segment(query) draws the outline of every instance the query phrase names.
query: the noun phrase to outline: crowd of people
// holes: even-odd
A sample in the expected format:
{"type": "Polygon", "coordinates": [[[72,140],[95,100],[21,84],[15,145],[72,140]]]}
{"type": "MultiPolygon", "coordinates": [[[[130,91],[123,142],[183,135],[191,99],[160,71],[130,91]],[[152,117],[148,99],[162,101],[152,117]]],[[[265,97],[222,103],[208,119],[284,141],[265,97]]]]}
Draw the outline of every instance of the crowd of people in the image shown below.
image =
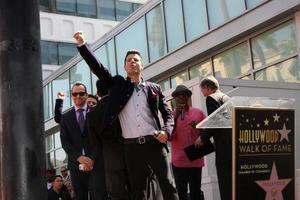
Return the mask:
{"type": "MultiPolygon", "coordinates": [[[[216,150],[216,164],[222,200],[230,200],[230,163],[230,139],[231,135],[229,131],[212,130],[202,131],[196,129],[196,125],[203,120],[206,116],[202,110],[191,106],[192,91],[184,85],[178,85],[171,95],[175,101],[175,107],[172,112],[167,105],[159,85],[142,79],[141,74],[144,66],[141,55],[137,50],[128,51],[124,60],[124,67],[128,77],[123,77],[119,75],[113,76],[108,71],[95,57],[86,43],[82,32],[75,32],[74,37],[77,43],[79,52],[92,71],[98,78],[96,83],[97,96],[89,95],[86,86],[82,83],[77,83],[72,86],[71,91],[73,106],[68,112],[62,113],[63,100],[65,96],[63,92],[59,92],[55,107],[55,121],[60,124],[60,135],[62,146],[67,155],[68,160],[67,167],[61,167],[61,175],[55,175],[52,170],[47,170],[48,200],[108,200],[204,200],[204,195],[201,189],[202,168],[205,164],[202,157],[190,161],[183,148],[194,144],[196,148],[201,148],[212,135],[215,142],[216,150]],[[169,149],[166,142],[171,143],[171,165],[168,160],[167,156],[169,149]]],[[[208,114],[220,107],[229,97],[220,91],[218,81],[210,75],[201,81],[200,88],[205,97],[208,114]]]]}
{"type": "Polygon", "coordinates": [[[69,170],[64,166],[60,168],[60,171],[61,175],[57,175],[54,169],[52,168],[47,169],[46,173],[47,177],[48,200],[63,200],[65,199],[70,200],[74,200],[75,198],[75,192],[74,192],[70,176],[69,170]]]}

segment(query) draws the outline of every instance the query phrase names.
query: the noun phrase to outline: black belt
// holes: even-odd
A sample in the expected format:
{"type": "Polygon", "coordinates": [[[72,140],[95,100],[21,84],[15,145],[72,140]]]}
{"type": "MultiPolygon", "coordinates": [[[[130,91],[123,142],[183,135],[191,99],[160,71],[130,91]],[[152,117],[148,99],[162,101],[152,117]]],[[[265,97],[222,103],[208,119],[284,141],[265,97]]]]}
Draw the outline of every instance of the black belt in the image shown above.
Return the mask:
{"type": "Polygon", "coordinates": [[[154,136],[152,135],[148,135],[146,136],[142,136],[135,138],[124,138],[123,143],[126,144],[143,144],[154,141],[156,140],[154,136]]]}

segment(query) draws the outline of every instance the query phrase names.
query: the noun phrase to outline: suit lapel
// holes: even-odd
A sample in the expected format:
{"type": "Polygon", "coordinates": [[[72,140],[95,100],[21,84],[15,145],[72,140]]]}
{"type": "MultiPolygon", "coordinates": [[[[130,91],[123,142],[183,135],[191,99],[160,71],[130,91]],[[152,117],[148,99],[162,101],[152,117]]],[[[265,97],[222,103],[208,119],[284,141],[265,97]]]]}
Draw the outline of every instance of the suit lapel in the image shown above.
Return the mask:
{"type": "Polygon", "coordinates": [[[151,88],[152,86],[147,82],[145,82],[145,87],[143,88],[145,93],[147,96],[147,101],[150,109],[153,115],[155,113],[154,110],[154,103],[152,97],[152,88],[151,88]]]}

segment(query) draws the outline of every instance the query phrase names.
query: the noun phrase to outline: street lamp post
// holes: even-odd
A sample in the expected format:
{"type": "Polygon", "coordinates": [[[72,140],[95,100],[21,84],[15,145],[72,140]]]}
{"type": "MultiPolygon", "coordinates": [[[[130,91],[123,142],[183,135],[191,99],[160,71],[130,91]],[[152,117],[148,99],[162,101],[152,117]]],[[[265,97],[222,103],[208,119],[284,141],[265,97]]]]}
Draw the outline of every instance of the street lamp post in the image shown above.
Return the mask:
{"type": "Polygon", "coordinates": [[[42,200],[46,199],[45,160],[43,125],[43,111],[42,78],[40,52],[40,35],[39,12],[39,0],[1,0],[0,3],[0,200],[42,200]]]}

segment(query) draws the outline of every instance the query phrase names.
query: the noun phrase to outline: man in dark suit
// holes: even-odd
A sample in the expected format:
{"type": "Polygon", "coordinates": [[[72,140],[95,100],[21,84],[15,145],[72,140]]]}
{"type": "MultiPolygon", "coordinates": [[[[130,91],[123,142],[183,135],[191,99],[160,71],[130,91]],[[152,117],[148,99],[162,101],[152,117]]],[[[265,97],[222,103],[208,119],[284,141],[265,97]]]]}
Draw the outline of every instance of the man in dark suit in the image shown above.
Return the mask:
{"type": "MultiPolygon", "coordinates": [[[[91,155],[91,151],[90,142],[88,136],[86,123],[85,121],[86,115],[89,110],[85,100],[89,97],[88,96],[85,84],[80,83],[76,83],[72,88],[72,98],[74,106],[71,110],[62,115],[62,118],[60,124],[60,134],[62,146],[66,153],[68,157],[68,166],[70,170],[72,183],[74,188],[76,199],[81,200],[88,200],[88,194],[89,190],[93,190],[94,188],[90,186],[89,180],[90,172],[88,172],[92,170],[91,166],[93,166],[93,161],[90,157],[91,155]]],[[[104,199],[105,193],[105,188],[104,184],[100,187],[102,195],[96,199],[104,199]]],[[[92,198],[94,193],[91,193],[92,198]]],[[[104,181],[104,176],[102,178],[104,181]]]]}
{"type": "Polygon", "coordinates": [[[170,170],[167,158],[166,143],[172,131],[174,123],[171,111],[163,100],[163,96],[159,85],[149,82],[142,81],[141,72],[143,68],[143,64],[141,56],[138,51],[129,51],[125,57],[125,69],[127,73],[127,78],[117,75],[112,77],[108,70],[97,60],[89,49],[85,44],[84,38],[82,32],[76,32],[74,37],[78,44],[80,53],[96,76],[106,85],[109,90],[109,104],[104,120],[104,126],[109,127],[118,119],[121,125],[124,147],[124,152],[131,188],[131,195],[133,200],[140,200],[145,199],[146,180],[148,171],[148,165],[152,168],[157,178],[165,200],[179,199],[177,193],[171,182],[169,171],[170,170]],[[157,113],[161,113],[164,123],[162,126],[157,113]]]}
{"type": "MultiPolygon", "coordinates": [[[[96,107],[95,107],[88,113],[87,118],[88,130],[92,148],[92,154],[91,158],[96,161],[93,166],[97,168],[98,163],[97,162],[97,157],[103,157],[105,173],[106,185],[107,192],[111,200],[129,200],[129,184],[127,172],[124,159],[124,153],[122,141],[121,128],[118,120],[116,120],[112,126],[106,127],[104,125],[104,118],[108,108],[108,91],[104,85],[99,79],[96,83],[97,89],[97,94],[101,98],[96,107]]],[[[99,179],[94,181],[100,181],[99,179]]]]}
{"type": "MultiPolygon", "coordinates": [[[[232,136],[231,129],[223,129],[219,128],[217,129],[207,129],[203,131],[203,132],[196,142],[196,145],[203,145],[203,141],[209,140],[210,137],[213,137],[215,144],[216,159],[215,163],[217,171],[218,179],[220,194],[222,200],[231,200],[231,188],[232,184],[231,179],[232,170],[232,165],[231,160],[232,162],[231,153],[232,146],[231,144],[232,140],[232,136]]],[[[206,98],[207,115],[209,115],[219,108],[222,104],[226,102],[229,98],[226,94],[222,93],[219,89],[219,84],[217,80],[212,76],[208,76],[201,81],[200,85],[201,91],[206,98]]]]}

